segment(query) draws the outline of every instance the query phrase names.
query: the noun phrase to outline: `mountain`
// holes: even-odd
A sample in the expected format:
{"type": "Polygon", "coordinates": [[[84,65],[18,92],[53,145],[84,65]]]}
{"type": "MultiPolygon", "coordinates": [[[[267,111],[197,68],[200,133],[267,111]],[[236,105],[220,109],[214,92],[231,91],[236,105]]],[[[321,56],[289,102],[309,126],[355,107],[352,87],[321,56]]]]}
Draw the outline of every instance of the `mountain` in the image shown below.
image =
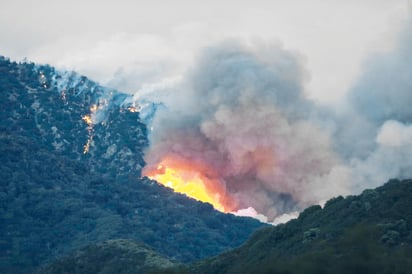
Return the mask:
{"type": "Polygon", "coordinates": [[[264,224],[250,218],[243,218],[217,212],[211,205],[196,201],[162,186],[146,178],[141,178],[141,169],[144,165],[143,154],[148,144],[146,127],[141,116],[145,110],[147,116],[154,111],[155,105],[145,109],[134,103],[129,95],[103,87],[85,77],[72,72],[60,72],[49,66],[13,62],[0,56],[0,273],[25,273],[74,251],[104,241],[116,239],[127,239],[141,241],[163,256],[181,262],[189,262],[210,256],[240,245],[258,228],[264,224]]]}
{"type": "Polygon", "coordinates": [[[300,214],[299,218],[277,226],[260,229],[243,245],[236,249],[191,265],[186,269],[190,273],[336,273],[357,273],[361,274],[372,273],[412,273],[412,180],[391,180],[383,186],[373,190],[365,190],[360,196],[339,197],[329,200],[323,208],[316,206],[309,207],[300,214]]]}

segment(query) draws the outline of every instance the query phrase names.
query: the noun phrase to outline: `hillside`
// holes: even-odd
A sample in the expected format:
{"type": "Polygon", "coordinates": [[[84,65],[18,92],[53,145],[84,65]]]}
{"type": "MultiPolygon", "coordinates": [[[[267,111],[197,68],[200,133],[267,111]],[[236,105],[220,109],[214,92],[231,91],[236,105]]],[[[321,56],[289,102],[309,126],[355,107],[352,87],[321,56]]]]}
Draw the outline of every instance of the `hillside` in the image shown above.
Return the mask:
{"type": "Polygon", "coordinates": [[[72,72],[60,72],[49,66],[41,66],[30,63],[16,63],[0,57],[0,178],[0,273],[25,273],[40,265],[54,260],[82,247],[99,242],[119,238],[141,241],[166,257],[183,262],[188,262],[214,255],[239,245],[246,240],[255,229],[262,226],[257,220],[217,212],[210,205],[187,198],[146,178],[140,178],[144,149],[148,145],[146,125],[142,122],[140,107],[128,102],[128,95],[101,86],[85,77],[72,72]]]}
{"type": "MultiPolygon", "coordinates": [[[[373,190],[365,190],[360,196],[340,197],[329,200],[324,207],[314,206],[307,208],[297,219],[281,225],[263,228],[253,234],[251,238],[239,248],[205,260],[185,265],[171,265],[168,261],[156,265],[156,268],[143,273],[291,273],[317,273],[357,273],[361,274],[370,273],[411,273],[412,265],[412,180],[391,180],[383,186],[373,190]]],[[[140,273],[136,265],[144,266],[142,256],[136,257],[134,252],[120,251],[113,253],[113,245],[102,243],[99,248],[93,245],[56,261],[42,269],[45,273],[140,273]],[[107,269],[115,269],[124,262],[126,262],[120,270],[106,272],[107,269]],[[96,260],[106,254],[105,260],[96,260]]],[[[121,240],[126,245],[136,245],[133,241],[121,240]]]]}
{"type": "Polygon", "coordinates": [[[150,248],[140,243],[130,240],[110,240],[99,243],[90,245],[77,251],[61,260],[57,260],[52,264],[38,270],[38,272],[43,274],[62,273],[115,273],[119,274],[124,273],[151,273],[157,271],[161,271],[166,268],[174,267],[177,264],[160,256],[150,248]]]}
{"type": "Polygon", "coordinates": [[[329,200],[324,207],[314,206],[308,208],[300,214],[299,218],[278,226],[260,229],[241,247],[218,256],[194,264],[188,268],[190,273],[363,273],[412,273],[412,180],[391,180],[383,186],[373,190],[365,190],[360,196],[339,197],[329,200]]]}

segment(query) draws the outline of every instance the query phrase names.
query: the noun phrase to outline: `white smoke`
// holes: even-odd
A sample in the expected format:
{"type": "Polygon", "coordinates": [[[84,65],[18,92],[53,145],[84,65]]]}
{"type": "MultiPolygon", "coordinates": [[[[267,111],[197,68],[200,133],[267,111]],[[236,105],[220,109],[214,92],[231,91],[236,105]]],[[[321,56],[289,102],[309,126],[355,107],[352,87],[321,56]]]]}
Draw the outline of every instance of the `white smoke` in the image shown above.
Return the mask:
{"type": "MultiPolygon", "coordinates": [[[[353,190],[358,192],[367,187],[376,187],[391,178],[403,179],[412,177],[412,110],[411,106],[412,100],[412,46],[412,23],[410,19],[399,36],[397,46],[390,52],[382,54],[377,54],[371,57],[366,64],[364,71],[348,95],[348,101],[352,108],[351,114],[343,114],[352,118],[353,123],[348,122],[340,125],[340,132],[350,132],[350,137],[342,149],[352,152],[345,155],[352,174],[353,190]]],[[[337,134],[338,143],[343,144],[342,140],[345,134],[337,134]]]]}
{"type": "Polygon", "coordinates": [[[251,217],[257,219],[262,222],[265,222],[265,224],[268,220],[266,216],[262,214],[260,214],[252,207],[247,207],[249,208],[240,209],[232,213],[237,216],[251,217]]]}
{"type": "Polygon", "coordinates": [[[406,125],[394,120],[389,120],[384,123],[379,132],[376,140],[378,144],[388,147],[397,147],[408,146],[412,145],[412,125],[406,125]]]}

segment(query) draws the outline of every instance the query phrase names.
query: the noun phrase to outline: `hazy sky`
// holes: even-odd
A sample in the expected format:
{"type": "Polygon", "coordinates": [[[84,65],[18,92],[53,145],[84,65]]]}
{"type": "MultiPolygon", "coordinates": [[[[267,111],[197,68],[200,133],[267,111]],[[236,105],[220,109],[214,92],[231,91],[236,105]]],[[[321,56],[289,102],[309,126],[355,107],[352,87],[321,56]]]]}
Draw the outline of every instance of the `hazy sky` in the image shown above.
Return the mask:
{"type": "Polygon", "coordinates": [[[176,0],[172,1],[108,0],[37,0],[0,0],[0,53],[17,61],[26,57],[30,60],[68,69],[74,69],[104,84],[108,84],[130,92],[136,92],[142,85],[177,77],[193,62],[201,49],[223,40],[233,38],[256,41],[269,44],[280,44],[301,54],[311,77],[305,91],[313,98],[323,101],[337,101],[352,83],[361,69],[361,64],[371,53],[391,49],[396,35],[408,17],[408,0],[344,0],[290,0],[216,1],[176,0]]]}

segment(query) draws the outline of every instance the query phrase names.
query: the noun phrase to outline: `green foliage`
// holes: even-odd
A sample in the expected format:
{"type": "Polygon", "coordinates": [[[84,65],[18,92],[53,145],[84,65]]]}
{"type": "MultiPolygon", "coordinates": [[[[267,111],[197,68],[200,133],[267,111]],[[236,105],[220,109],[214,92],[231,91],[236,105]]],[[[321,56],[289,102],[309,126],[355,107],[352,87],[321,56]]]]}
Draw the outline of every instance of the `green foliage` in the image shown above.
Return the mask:
{"type": "Polygon", "coordinates": [[[177,264],[159,255],[148,247],[140,243],[130,240],[122,240],[112,240],[90,245],[75,252],[67,256],[39,269],[37,273],[48,274],[69,273],[76,274],[101,273],[103,274],[119,273],[150,273],[173,267],[177,264]]]}
{"type": "Polygon", "coordinates": [[[320,235],[320,229],[318,228],[311,228],[303,233],[303,243],[308,243],[317,239],[320,235]]]}
{"type": "Polygon", "coordinates": [[[361,274],[366,273],[409,273],[412,266],[412,250],[411,246],[398,247],[393,249],[388,249],[378,241],[379,232],[377,227],[361,224],[345,230],[343,236],[335,241],[329,242],[320,241],[313,244],[310,251],[292,257],[287,259],[275,260],[268,259],[260,264],[253,266],[250,270],[254,273],[343,273],[357,273],[361,274]]]}
{"type": "Polygon", "coordinates": [[[302,212],[298,219],[276,227],[260,229],[241,247],[213,258],[193,264],[189,268],[191,273],[317,273],[361,273],[411,273],[412,265],[412,180],[392,180],[375,190],[366,190],[360,196],[339,197],[328,201],[323,209],[318,206],[312,206],[302,212]]]}

